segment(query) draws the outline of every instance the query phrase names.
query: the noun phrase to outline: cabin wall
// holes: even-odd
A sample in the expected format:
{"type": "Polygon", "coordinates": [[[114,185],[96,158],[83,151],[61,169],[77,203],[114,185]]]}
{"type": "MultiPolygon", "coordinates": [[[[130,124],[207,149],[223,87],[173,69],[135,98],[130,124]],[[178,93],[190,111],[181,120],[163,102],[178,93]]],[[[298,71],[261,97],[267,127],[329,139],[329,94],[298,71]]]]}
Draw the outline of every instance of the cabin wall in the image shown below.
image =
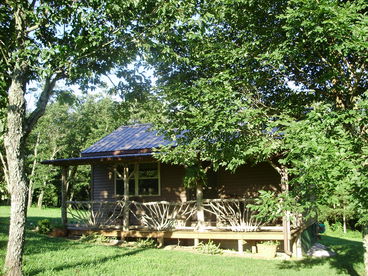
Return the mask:
{"type": "MultiPolygon", "coordinates": [[[[256,196],[259,190],[279,190],[280,177],[276,171],[267,163],[263,163],[256,166],[245,165],[240,167],[233,173],[221,169],[217,172],[211,172],[208,177],[208,185],[204,190],[204,198],[229,198],[252,197],[256,196]]],[[[183,186],[183,182],[185,171],[184,167],[176,165],[160,164],[160,176],[161,196],[131,196],[130,199],[144,202],[151,201],[177,201],[177,202],[195,199],[195,194],[194,190],[185,190],[183,186]]],[[[114,192],[114,176],[107,165],[94,165],[92,169],[93,182],[92,192],[93,200],[111,200],[116,199],[114,192]]]]}
{"type": "Polygon", "coordinates": [[[105,200],[114,199],[114,183],[113,174],[109,172],[109,169],[107,165],[93,165],[92,168],[92,175],[93,179],[92,184],[93,185],[92,190],[92,200],[105,200]]]}
{"type": "Polygon", "coordinates": [[[275,190],[275,191],[280,189],[280,177],[278,173],[267,163],[262,163],[255,166],[244,165],[240,167],[233,173],[226,171],[222,169],[218,172],[217,177],[217,183],[218,195],[221,197],[231,198],[242,197],[252,197],[256,196],[259,190],[275,190]]]}
{"type": "MultiPolygon", "coordinates": [[[[174,165],[160,164],[160,176],[161,196],[131,196],[130,198],[133,200],[141,201],[145,202],[150,201],[186,201],[186,192],[183,186],[184,171],[185,173],[184,167],[174,165]]],[[[106,165],[94,165],[92,168],[93,185],[92,190],[93,200],[107,200],[116,199],[115,194],[114,180],[114,176],[110,168],[106,165]]]]}

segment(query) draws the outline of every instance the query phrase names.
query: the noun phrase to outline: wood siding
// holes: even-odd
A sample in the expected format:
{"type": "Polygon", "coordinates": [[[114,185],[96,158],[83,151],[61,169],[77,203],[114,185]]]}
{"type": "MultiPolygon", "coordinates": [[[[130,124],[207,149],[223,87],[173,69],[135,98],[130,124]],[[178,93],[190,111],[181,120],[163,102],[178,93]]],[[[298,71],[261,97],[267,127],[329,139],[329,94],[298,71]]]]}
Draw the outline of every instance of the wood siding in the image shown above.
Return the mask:
{"type": "Polygon", "coordinates": [[[252,197],[256,196],[259,190],[279,190],[280,184],[280,176],[269,164],[265,163],[261,163],[256,166],[245,165],[238,168],[235,173],[233,173],[224,170],[220,170],[217,175],[217,182],[218,196],[221,197],[231,198],[244,197],[252,197]]]}
{"type": "MultiPolygon", "coordinates": [[[[209,181],[208,185],[204,190],[204,198],[228,198],[251,197],[255,196],[259,190],[279,190],[280,177],[276,171],[267,163],[263,163],[256,166],[242,166],[237,169],[235,173],[228,172],[222,169],[217,172],[211,172],[209,175],[209,181]]],[[[161,196],[131,196],[130,199],[144,202],[151,201],[183,201],[190,200],[195,198],[193,191],[186,191],[183,186],[183,181],[185,170],[182,166],[164,164],[160,164],[161,196]]],[[[116,199],[114,192],[114,177],[112,173],[110,178],[108,166],[104,165],[94,165],[92,170],[93,180],[93,189],[92,187],[93,200],[103,200],[116,199]]]]}
{"type": "Polygon", "coordinates": [[[113,199],[114,197],[114,182],[113,175],[111,172],[109,175],[109,167],[105,165],[94,165],[92,168],[92,173],[93,179],[92,183],[93,185],[92,192],[92,196],[93,196],[92,200],[106,200],[113,199]]]}

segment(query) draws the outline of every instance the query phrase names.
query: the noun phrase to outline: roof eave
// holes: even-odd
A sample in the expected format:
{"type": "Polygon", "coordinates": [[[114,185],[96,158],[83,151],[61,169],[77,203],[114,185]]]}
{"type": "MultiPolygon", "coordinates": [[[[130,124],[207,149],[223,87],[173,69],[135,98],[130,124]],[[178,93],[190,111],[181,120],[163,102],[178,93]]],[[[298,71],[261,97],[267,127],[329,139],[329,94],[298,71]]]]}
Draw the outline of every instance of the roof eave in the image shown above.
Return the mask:
{"type": "Polygon", "coordinates": [[[155,159],[151,153],[137,153],[135,154],[115,155],[93,156],[85,156],[74,158],[63,159],[47,160],[42,161],[41,164],[58,166],[62,166],[85,165],[89,165],[106,163],[129,162],[133,161],[150,160],[155,159]]]}

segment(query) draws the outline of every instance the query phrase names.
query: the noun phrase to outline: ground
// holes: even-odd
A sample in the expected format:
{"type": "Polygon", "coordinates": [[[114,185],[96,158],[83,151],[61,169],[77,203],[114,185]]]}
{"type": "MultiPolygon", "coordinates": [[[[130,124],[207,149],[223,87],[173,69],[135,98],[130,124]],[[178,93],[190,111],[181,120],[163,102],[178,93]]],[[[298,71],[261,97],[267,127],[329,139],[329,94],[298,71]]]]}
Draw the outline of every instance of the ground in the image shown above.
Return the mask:
{"type": "MultiPolygon", "coordinates": [[[[25,254],[24,259],[24,269],[25,275],[110,275],[179,275],[223,276],[234,275],[238,276],[267,275],[301,275],[305,276],[312,275],[363,275],[363,247],[358,233],[352,233],[345,235],[338,233],[330,233],[322,237],[321,243],[331,247],[339,254],[335,258],[311,259],[284,261],[276,260],[264,260],[224,256],[215,256],[195,254],[189,252],[171,251],[159,249],[125,248],[92,244],[60,238],[53,238],[30,231],[39,219],[48,218],[57,222],[60,216],[60,209],[43,209],[31,208],[28,213],[25,254]]],[[[3,267],[6,249],[9,207],[0,207],[0,267],[3,267]]]]}

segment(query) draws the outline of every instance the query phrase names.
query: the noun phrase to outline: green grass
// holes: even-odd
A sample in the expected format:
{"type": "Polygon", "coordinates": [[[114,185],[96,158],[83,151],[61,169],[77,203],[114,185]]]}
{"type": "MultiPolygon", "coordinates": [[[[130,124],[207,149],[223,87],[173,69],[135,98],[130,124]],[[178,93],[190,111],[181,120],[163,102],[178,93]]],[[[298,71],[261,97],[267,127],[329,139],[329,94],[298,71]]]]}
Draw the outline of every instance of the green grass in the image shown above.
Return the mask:
{"type": "MultiPolygon", "coordinates": [[[[49,218],[57,222],[60,215],[60,209],[47,209],[39,210],[32,207],[28,214],[24,263],[24,271],[25,275],[125,275],[199,275],[203,276],[228,275],[276,275],[284,276],[291,275],[363,275],[363,248],[360,239],[357,235],[347,238],[335,233],[324,236],[320,242],[332,247],[338,253],[338,257],[322,259],[308,259],[289,261],[251,259],[235,257],[202,255],[187,252],[169,251],[157,249],[141,249],[113,247],[83,243],[60,238],[52,238],[29,231],[31,224],[35,225],[39,219],[49,218]]],[[[3,266],[6,248],[9,207],[0,207],[0,266],[3,266]]]]}

